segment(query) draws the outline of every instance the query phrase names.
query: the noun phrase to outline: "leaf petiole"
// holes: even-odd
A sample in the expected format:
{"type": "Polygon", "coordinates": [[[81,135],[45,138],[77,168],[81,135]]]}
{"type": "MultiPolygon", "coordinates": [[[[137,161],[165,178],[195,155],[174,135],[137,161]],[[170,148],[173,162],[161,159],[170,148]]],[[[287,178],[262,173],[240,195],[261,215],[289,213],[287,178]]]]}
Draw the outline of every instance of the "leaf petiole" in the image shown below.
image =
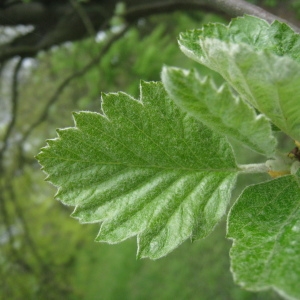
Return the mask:
{"type": "Polygon", "coordinates": [[[269,170],[268,166],[264,163],[260,163],[256,164],[246,164],[238,165],[239,170],[240,168],[240,173],[267,173],[269,170]]]}

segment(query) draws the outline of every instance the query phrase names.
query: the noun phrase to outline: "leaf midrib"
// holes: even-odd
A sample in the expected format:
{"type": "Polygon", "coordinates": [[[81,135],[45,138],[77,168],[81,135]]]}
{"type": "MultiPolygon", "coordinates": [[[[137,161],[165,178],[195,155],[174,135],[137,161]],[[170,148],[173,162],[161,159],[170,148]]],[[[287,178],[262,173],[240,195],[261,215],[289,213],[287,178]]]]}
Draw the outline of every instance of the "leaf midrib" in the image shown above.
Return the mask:
{"type": "Polygon", "coordinates": [[[154,168],[168,170],[178,170],[189,171],[193,171],[197,172],[198,171],[205,172],[209,171],[214,172],[237,172],[242,171],[241,169],[237,167],[227,168],[198,168],[178,167],[167,167],[155,165],[136,165],[128,163],[120,162],[102,162],[96,161],[98,162],[86,160],[78,160],[66,158],[57,157],[53,156],[47,156],[47,158],[51,158],[61,160],[73,162],[89,163],[95,165],[95,164],[100,165],[123,165],[128,167],[139,168],[154,168]]]}

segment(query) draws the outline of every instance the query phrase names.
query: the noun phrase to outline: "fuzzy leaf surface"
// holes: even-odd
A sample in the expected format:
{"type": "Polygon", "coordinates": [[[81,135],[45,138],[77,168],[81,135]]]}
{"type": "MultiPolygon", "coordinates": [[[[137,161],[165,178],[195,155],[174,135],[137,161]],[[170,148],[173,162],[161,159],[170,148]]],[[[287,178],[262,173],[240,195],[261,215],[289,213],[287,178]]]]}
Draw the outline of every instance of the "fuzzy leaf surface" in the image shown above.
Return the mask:
{"type": "Polygon", "coordinates": [[[218,132],[234,139],[242,143],[251,149],[267,156],[271,156],[275,153],[276,140],[272,134],[271,125],[264,115],[257,116],[253,107],[249,105],[238,97],[234,96],[228,85],[224,84],[219,89],[209,77],[202,78],[195,70],[188,71],[176,68],[164,67],[162,74],[162,80],[165,88],[170,96],[179,107],[186,111],[212,129],[218,132]]]}
{"type": "Polygon", "coordinates": [[[76,206],[73,216],[85,223],[102,223],[96,240],[111,243],[117,243],[136,235],[138,242],[138,257],[149,257],[154,259],[164,256],[188,238],[195,239],[202,238],[209,234],[225,212],[238,171],[232,150],[227,141],[179,109],[168,97],[161,83],[141,83],[140,100],[136,100],[124,93],[102,95],[102,114],[90,112],[74,113],[76,127],[58,130],[58,139],[49,140],[47,145],[37,157],[48,176],[48,180],[60,188],[56,197],[65,204],[76,206]]]}
{"type": "Polygon", "coordinates": [[[276,21],[270,25],[266,22],[255,17],[247,16],[235,19],[227,26],[220,24],[209,24],[199,30],[189,31],[181,35],[179,42],[181,50],[188,56],[221,74],[228,83],[239,93],[242,98],[268,117],[276,126],[296,140],[300,140],[300,120],[298,96],[300,92],[300,37],[287,25],[276,21]]]}
{"type": "Polygon", "coordinates": [[[247,289],[256,291],[271,288],[275,290],[288,299],[299,299],[300,297],[300,220],[300,181],[299,172],[295,175],[284,176],[264,183],[247,187],[243,192],[232,208],[228,217],[228,238],[233,239],[233,245],[230,252],[231,260],[231,268],[236,282],[247,289]]]}

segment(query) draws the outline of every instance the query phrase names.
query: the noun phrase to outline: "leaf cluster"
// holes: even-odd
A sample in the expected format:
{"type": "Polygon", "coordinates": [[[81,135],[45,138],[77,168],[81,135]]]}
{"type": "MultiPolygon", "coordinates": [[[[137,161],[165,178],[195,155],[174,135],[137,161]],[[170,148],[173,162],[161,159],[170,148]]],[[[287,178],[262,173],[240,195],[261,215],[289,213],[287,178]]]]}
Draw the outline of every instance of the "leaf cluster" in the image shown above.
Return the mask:
{"type": "Polygon", "coordinates": [[[288,154],[279,152],[274,128],[283,132],[295,141],[300,140],[299,90],[300,86],[300,37],[286,25],[276,21],[271,24],[251,16],[234,19],[228,26],[216,23],[206,25],[201,29],[181,33],[179,40],[180,49],[190,58],[219,73],[226,82],[219,86],[211,78],[203,76],[196,71],[165,67],[162,72],[162,83],[152,82],[141,82],[139,100],[124,93],[102,94],[102,113],[82,112],[74,113],[75,127],[58,130],[58,138],[49,141],[37,157],[48,175],[47,179],[59,188],[57,196],[64,204],[75,206],[73,216],[83,223],[100,223],[101,227],[96,240],[111,243],[117,243],[136,235],[138,242],[138,257],[161,258],[189,238],[193,241],[207,236],[226,213],[238,173],[267,173],[278,178],[247,187],[241,194],[229,211],[227,219],[227,236],[234,242],[231,250],[232,272],[237,283],[250,290],[274,289],[287,298],[300,298],[299,284],[300,270],[297,265],[300,255],[299,163],[296,150],[288,154]],[[231,143],[231,139],[264,156],[266,164],[237,165],[231,143]]]}

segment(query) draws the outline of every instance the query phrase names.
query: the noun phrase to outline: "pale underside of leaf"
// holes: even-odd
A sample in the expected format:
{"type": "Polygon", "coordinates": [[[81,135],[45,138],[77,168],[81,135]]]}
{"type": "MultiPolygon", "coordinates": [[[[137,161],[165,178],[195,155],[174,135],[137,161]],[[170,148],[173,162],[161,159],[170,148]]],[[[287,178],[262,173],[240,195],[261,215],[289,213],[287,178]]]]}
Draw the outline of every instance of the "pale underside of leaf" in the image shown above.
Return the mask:
{"type": "Polygon", "coordinates": [[[270,25],[261,20],[249,16],[245,18],[239,18],[227,27],[219,24],[206,26],[201,30],[192,31],[182,34],[179,43],[182,51],[188,56],[221,74],[224,78],[243,98],[271,120],[276,126],[296,140],[300,139],[300,120],[298,95],[300,94],[300,73],[299,54],[300,38],[286,25],[276,22],[270,25]]]}
{"type": "Polygon", "coordinates": [[[225,42],[237,44],[246,44],[257,50],[267,50],[279,56],[287,56],[300,63],[300,55],[299,51],[300,45],[300,35],[296,33],[287,25],[276,20],[271,24],[254,16],[245,15],[245,16],[232,19],[228,26],[223,25],[225,24],[215,23],[205,24],[202,28],[188,31],[180,34],[179,45],[183,47],[188,51],[190,49],[192,53],[196,54],[198,57],[203,55],[201,48],[198,41],[206,38],[217,39],[225,42]]]}
{"type": "Polygon", "coordinates": [[[267,182],[246,188],[232,208],[228,217],[228,238],[233,239],[233,245],[230,252],[231,260],[231,268],[236,282],[248,289],[253,290],[263,290],[269,288],[273,288],[281,294],[290,299],[300,299],[300,293],[300,217],[300,184],[298,175],[289,175],[267,182]]]}
{"type": "Polygon", "coordinates": [[[218,90],[213,81],[208,78],[201,78],[199,74],[194,70],[188,71],[176,68],[170,68],[164,67],[162,74],[162,80],[167,91],[170,96],[180,108],[186,111],[212,129],[242,143],[253,150],[270,157],[274,154],[276,145],[276,140],[272,134],[270,122],[262,115],[257,116],[253,108],[238,97],[234,96],[229,87],[225,84],[218,90]]]}
{"type": "Polygon", "coordinates": [[[167,254],[188,238],[195,239],[206,237],[225,213],[238,170],[231,148],[227,141],[178,109],[169,99],[160,83],[141,83],[141,100],[136,100],[123,93],[103,95],[102,108],[104,115],[88,112],[81,112],[74,115],[76,127],[57,131],[60,138],[48,141],[48,146],[37,156],[48,176],[48,180],[60,188],[57,196],[64,204],[76,206],[73,216],[85,223],[101,223],[101,228],[96,240],[111,243],[117,243],[135,235],[138,237],[138,257],[158,258],[167,254]]]}

